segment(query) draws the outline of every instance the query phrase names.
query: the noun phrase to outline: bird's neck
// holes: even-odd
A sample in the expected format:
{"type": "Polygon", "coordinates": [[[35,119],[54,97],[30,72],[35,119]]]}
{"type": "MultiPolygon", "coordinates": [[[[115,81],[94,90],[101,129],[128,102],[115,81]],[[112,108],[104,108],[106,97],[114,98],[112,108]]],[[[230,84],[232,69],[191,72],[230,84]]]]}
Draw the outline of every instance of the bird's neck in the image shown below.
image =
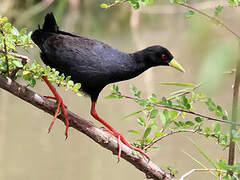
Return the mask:
{"type": "Polygon", "coordinates": [[[138,70],[143,72],[144,71],[151,67],[151,65],[146,62],[151,62],[147,59],[149,59],[149,57],[147,54],[146,56],[145,49],[144,49],[133,53],[132,54],[134,60],[137,65],[136,67],[138,67],[138,70]]]}

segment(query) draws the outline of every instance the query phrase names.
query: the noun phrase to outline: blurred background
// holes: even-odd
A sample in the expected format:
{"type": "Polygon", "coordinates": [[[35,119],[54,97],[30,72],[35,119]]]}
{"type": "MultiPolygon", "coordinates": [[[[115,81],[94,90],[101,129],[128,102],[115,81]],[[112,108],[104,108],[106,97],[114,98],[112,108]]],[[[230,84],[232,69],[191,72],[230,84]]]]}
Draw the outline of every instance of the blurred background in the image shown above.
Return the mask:
{"type": "MultiPolygon", "coordinates": [[[[219,26],[215,25],[204,17],[197,15],[190,19],[185,19],[184,14],[188,9],[175,5],[171,5],[168,0],[156,1],[153,5],[134,10],[127,3],[107,10],[99,8],[101,3],[107,3],[112,1],[94,0],[0,0],[0,14],[8,17],[10,22],[17,28],[27,27],[29,31],[35,30],[38,24],[42,24],[45,14],[51,11],[55,14],[58,24],[62,30],[72,32],[97,39],[123,51],[132,52],[151,45],[161,45],[167,47],[186,70],[185,75],[171,68],[156,67],[151,69],[134,79],[118,83],[121,91],[126,94],[130,95],[129,84],[134,84],[146,97],[154,91],[159,97],[168,95],[179,88],[159,85],[155,82],[174,82],[205,83],[202,89],[208,96],[212,97],[217,104],[221,104],[230,113],[232,98],[232,87],[234,80],[234,74],[223,74],[224,71],[231,71],[235,66],[235,60],[240,55],[236,53],[237,42],[234,36],[219,26]]],[[[65,141],[64,132],[65,126],[57,120],[50,135],[46,132],[53,117],[0,89],[0,180],[24,180],[28,179],[37,180],[43,179],[60,180],[75,180],[79,179],[96,180],[146,179],[145,175],[123,160],[117,163],[117,157],[90,140],[89,138],[73,129],[70,129],[69,138],[65,141]]],[[[163,168],[169,165],[179,170],[179,175],[199,166],[183,153],[187,152],[208,165],[205,159],[201,157],[188,138],[192,139],[215,160],[220,157],[226,160],[228,152],[217,146],[213,140],[190,134],[178,134],[167,138],[159,143],[160,149],[149,152],[151,159],[158,165],[163,168]]],[[[109,86],[101,92],[98,102],[97,111],[102,117],[124,134],[129,141],[133,142],[135,138],[134,134],[129,134],[127,130],[139,127],[134,117],[122,120],[121,117],[137,110],[138,106],[134,102],[125,99],[117,100],[107,100],[103,98],[110,93],[109,86]]],[[[83,117],[97,123],[89,114],[90,106],[90,99],[86,97],[79,97],[61,88],[57,88],[69,109],[83,117]]],[[[219,17],[234,31],[240,34],[239,8],[225,7],[219,17]]],[[[206,1],[196,0],[192,5],[212,15],[217,4],[226,2],[224,1],[206,1]]],[[[51,93],[43,82],[39,82],[34,90],[43,95],[50,95],[51,93]]],[[[189,179],[214,179],[214,176],[205,173],[197,174],[192,175],[189,179]]],[[[35,47],[27,55],[40,61],[39,49],[35,47]]],[[[207,114],[206,106],[200,106],[195,111],[207,114]]]]}

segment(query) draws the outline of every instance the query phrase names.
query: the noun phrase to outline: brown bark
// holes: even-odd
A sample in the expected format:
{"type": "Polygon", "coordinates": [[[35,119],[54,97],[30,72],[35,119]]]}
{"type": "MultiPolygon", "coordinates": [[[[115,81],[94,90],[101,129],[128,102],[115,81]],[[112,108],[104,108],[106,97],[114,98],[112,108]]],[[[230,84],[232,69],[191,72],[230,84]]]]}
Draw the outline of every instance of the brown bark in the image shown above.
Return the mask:
{"type": "MultiPolygon", "coordinates": [[[[56,103],[53,102],[43,97],[35,92],[8,78],[0,76],[0,88],[4,89],[10,93],[40,109],[52,115],[54,115],[56,108],[56,103]]],[[[94,141],[106,149],[112,151],[116,156],[118,148],[117,145],[117,140],[109,134],[98,128],[91,122],[82,118],[68,110],[68,116],[70,127],[74,128],[79,131],[83,133],[89,137],[94,141]]],[[[136,168],[145,173],[148,179],[163,180],[173,180],[173,178],[150,160],[149,163],[146,159],[139,155],[133,155],[132,150],[123,144],[122,143],[122,150],[121,157],[136,167],[136,168]]],[[[64,122],[64,118],[62,114],[58,118],[64,122]]]]}

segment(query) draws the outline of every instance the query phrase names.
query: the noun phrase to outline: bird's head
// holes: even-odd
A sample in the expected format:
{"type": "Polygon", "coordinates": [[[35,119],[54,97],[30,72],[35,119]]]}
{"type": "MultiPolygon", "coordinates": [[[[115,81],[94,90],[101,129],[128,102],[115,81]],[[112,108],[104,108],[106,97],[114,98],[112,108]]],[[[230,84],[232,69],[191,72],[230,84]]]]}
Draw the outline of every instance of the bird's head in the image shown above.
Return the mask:
{"type": "Polygon", "coordinates": [[[175,60],[173,56],[169,51],[169,50],[161,46],[157,45],[158,46],[152,46],[145,49],[141,51],[139,51],[144,59],[144,61],[147,65],[151,67],[154,66],[169,66],[173,67],[182,72],[186,72],[185,71],[181,65],[175,60]]]}

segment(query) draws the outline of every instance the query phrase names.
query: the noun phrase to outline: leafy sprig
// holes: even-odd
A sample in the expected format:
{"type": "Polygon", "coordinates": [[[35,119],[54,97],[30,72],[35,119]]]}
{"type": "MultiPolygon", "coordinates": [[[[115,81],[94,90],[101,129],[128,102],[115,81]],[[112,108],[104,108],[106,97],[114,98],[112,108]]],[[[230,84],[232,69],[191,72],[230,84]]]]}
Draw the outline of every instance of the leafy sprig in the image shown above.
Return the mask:
{"type": "Polygon", "coordinates": [[[19,30],[9,23],[7,18],[0,16],[0,75],[14,79],[12,80],[16,80],[21,77],[26,82],[28,86],[34,87],[37,81],[43,77],[41,76],[47,76],[47,77],[51,83],[55,83],[59,86],[65,87],[67,90],[71,90],[78,95],[80,95],[79,90],[81,86],[79,83],[75,83],[72,81],[70,76],[65,77],[65,75],[60,73],[53,68],[51,68],[48,66],[42,66],[35,60],[31,63],[30,59],[26,56],[17,53],[21,50],[25,51],[27,54],[29,49],[34,47],[34,43],[32,42],[31,37],[32,32],[28,32],[26,28],[19,30]]]}
{"type": "MultiPolygon", "coordinates": [[[[216,105],[211,99],[206,97],[202,92],[197,92],[195,88],[186,88],[177,92],[183,92],[185,93],[178,93],[173,99],[169,99],[165,97],[158,98],[156,94],[153,94],[149,97],[145,98],[141,96],[141,92],[135,86],[131,85],[130,90],[134,97],[124,95],[119,91],[119,87],[117,85],[113,85],[111,94],[106,99],[126,98],[134,100],[140,107],[140,109],[123,117],[123,118],[127,118],[132,116],[136,116],[136,120],[138,124],[142,127],[142,131],[134,129],[129,130],[130,133],[136,134],[138,138],[136,142],[134,143],[136,146],[146,150],[153,147],[156,148],[156,143],[166,137],[179,133],[193,133],[203,135],[208,138],[214,138],[218,144],[226,148],[229,144],[229,134],[222,131],[220,122],[214,122],[211,126],[207,126],[206,123],[207,116],[195,113],[195,117],[191,120],[186,115],[188,112],[194,112],[190,110],[194,109],[194,104],[199,102],[208,107],[209,111],[214,112],[217,117],[216,119],[224,122],[228,122],[228,118],[227,114],[220,105],[216,105]],[[159,107],[164,108],[162,111],[159,107]]],[[[239,132],[235,132],[237,141],[239,132]]],[[[195,87],[199,87],[199,85],[195,85],[195,87]]]]}

